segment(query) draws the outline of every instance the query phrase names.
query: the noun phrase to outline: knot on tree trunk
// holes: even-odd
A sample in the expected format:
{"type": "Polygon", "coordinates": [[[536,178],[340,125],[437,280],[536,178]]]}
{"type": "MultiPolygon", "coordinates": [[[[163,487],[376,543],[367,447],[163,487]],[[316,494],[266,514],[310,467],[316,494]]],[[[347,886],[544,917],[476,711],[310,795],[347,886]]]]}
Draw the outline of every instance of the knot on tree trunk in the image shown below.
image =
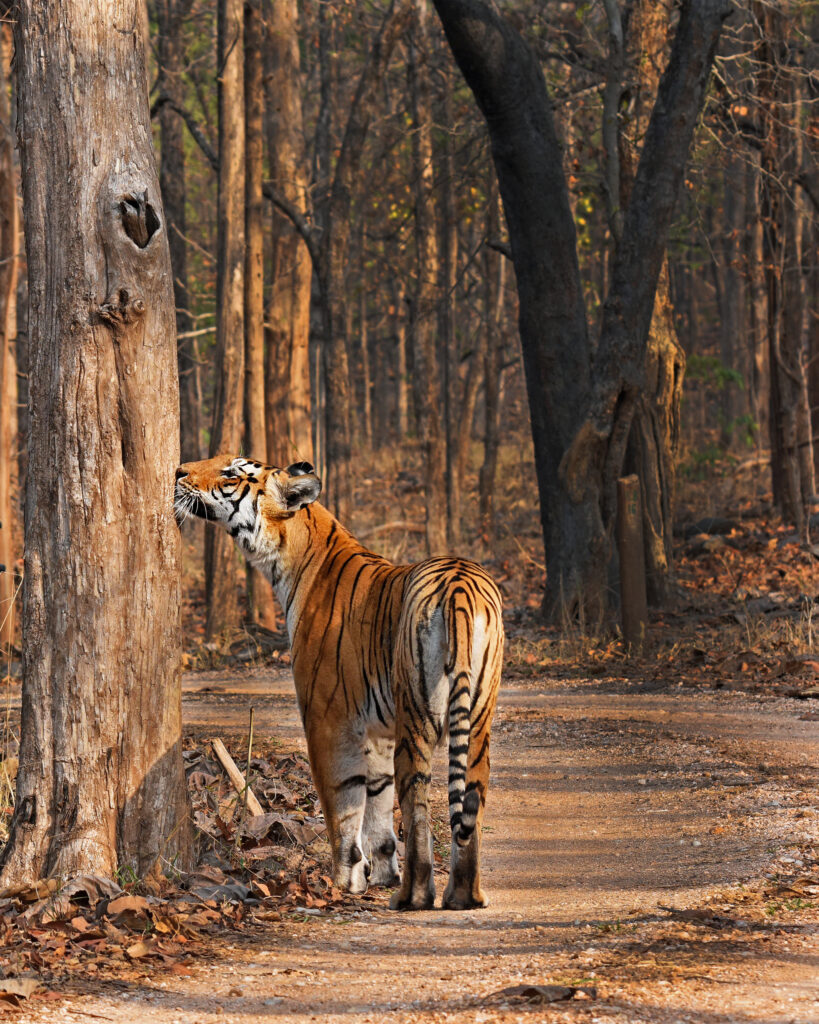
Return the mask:
{"type": "Polygon", "coordinates": [[[131,324],[138,320],[145,314],[146,308],[144,300],[138,296],[132,298],[126,288],[121,288],[113,295],[108,297],[104,303],[100,305],[97,312],[100,318],[111,326],[118,327],[131,324]]]}

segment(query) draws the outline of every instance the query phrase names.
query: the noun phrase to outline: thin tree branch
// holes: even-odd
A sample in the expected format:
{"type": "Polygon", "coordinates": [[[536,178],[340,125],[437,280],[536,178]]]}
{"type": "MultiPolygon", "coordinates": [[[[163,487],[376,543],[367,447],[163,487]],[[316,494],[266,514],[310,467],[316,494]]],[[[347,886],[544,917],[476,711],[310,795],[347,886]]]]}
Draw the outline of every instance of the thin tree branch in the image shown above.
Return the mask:
{"type": "Polygon", "coordinates": [[[168,94],[162,92],[151,108],[151,117],[153,118],[162,105],[167,105],[183,119],[191,135],[198,145],[213,170],[218,174],[219,168],[219,158],[198,122],[180,105],[175,102],[168,94]]]}

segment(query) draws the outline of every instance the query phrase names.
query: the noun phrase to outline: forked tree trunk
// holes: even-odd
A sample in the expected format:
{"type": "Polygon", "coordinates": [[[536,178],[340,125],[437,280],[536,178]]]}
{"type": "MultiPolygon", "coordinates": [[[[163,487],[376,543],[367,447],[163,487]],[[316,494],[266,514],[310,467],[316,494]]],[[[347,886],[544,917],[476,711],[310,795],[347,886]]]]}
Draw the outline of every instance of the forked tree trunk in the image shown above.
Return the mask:
{"type": "MultiPolygon", "coordinates": [[[[275,206],[272,211],[272,282],[268,318],[266,363],[267,457],[274,465],[285,466],[300,460],[313,461],[309,336],[312,268],[307,246],[288,219],[275,206]]],[[[304,152],[297,0],[273,0],[265,6],[266,40],[265,104],[270,175],[274,188],[299,210],[308,209],[308,173],[304,152]]]]}
{"type": "Polygon", "coordinates": [[[20,762],[10,839],[3,853],[0,886],[27,884],[47,876],[69,877],[84,872],[110,876],[126,865],[141,876],[170,864],[186,865],[189,847],[182,762],[179,669],[179,534],[172,514],[172,486],[178,455],[178,386],[170,258],[153,152],[147,97],[143,11],[137,0],[65,0],[58,8],[28,0],[19,6],[15,45],[19,86],[18,134],[21,154],[30,300],[31,410],[23,614],[23,685],[20,762]]]}
{"type": "Polygon", "coordinates": [[[609,529],[614,520],[614,496],[637,398],[644,378],[646,340],[668,232],[723,20],[731,10],[727,0],[684,0],[673,47],[644,140],[602,315],[600,341],[592,362],[572,218],[548,93],[539,62],[530,48],[492,6],[480,0],[434,0],[453,53],[487,121],[510,238],[520,301],[520,328],[532,428],[548,574],[543,612],[557,618],[566,612],[596,621],[606,612],[609,529]]]}
{"type": "MultiPolygon", "coordinates": [[[[17,485],[17,408],[18,398],[16,352],[15,348],[18,268],[18,254],[20,237],[16,182],[11,134],[4,130],[0,136],[0,654],[4,654],[15,638],[17,610],[20,604],[15,599],[17,588],[14,571],[20,541],[17,530],[15,500],[17,485]]],[[[10,125],[8,78],[10,55],[10,28],[0,24],[0,125],[10,125]]]]}
{"type": "MultiPolygon", "coordinates": [[[[219,0],[219,158],[216,376],[210,455],[238,453],[242,447],[244,379],[245,144],[243,31],[244,0],[219,0]]],[[[206,633],[209,638],[239,624],[238,589],[240,564],[232,538],[224,531],[212,528],[206,531],[205,558],[207,612],[206,633]]]]}
{"type": "MultiPolygon", "coordinates": [[[[263,156],[264,152],[263,113],[263,70],[261,49],[263,36],[261,0],[245,0],[245,65],[244,69],[246,162],[245,173],[245,227],[246,231],[244,317],[245,345],[244,387],[245,419],[244,451],[251,457],[266,462],[264,322],[264,237],[263,156]]],[[[269,584],[258,570],[246,563],[247,618],[271,630],[276,628],[276,613],[274,597],[269,584]]]]}
{"type": "Polygon", "coordinates": [[[437,307],[439,296],[439,254],[433,208],[431,122],[426,63],[429,54],[426,0],[415,0],[415,15],[410,46],[409,69],[413,127],[412,142],[415,197],[416,289],[411,327],[418,431],[425,455],[426,542],[428,554],[439,555],[447,552],[447,513],[446,454],[440,395],[440,383],[437,344],[437,307]]]}

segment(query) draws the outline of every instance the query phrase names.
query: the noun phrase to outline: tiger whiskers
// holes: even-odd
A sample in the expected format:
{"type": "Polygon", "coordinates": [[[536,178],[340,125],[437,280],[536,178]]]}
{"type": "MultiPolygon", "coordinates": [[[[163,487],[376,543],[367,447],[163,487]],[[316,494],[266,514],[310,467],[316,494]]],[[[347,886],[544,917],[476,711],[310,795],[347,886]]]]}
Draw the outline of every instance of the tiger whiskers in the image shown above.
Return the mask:
{"type": "Polygon", "coordinates": [[[177,525],[181,528],[187,520],[192,514],[197,500],[195,495],[186,492],[174,499],[174,511],[177,525]]]}

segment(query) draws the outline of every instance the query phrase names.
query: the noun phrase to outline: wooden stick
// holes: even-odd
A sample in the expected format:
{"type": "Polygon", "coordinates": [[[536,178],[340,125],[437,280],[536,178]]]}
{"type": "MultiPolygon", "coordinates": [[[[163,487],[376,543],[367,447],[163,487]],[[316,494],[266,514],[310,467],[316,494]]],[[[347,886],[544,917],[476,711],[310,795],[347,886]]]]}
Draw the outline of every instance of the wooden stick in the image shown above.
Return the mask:
{"type": "Polygon", "coordinates": [[[245,800],[249,813],[254,817],[264,814],[263,810],[242,773],[219,738],[212,738],[213,751],[225,770],[234,788],[241,798],[245,800]]]}

